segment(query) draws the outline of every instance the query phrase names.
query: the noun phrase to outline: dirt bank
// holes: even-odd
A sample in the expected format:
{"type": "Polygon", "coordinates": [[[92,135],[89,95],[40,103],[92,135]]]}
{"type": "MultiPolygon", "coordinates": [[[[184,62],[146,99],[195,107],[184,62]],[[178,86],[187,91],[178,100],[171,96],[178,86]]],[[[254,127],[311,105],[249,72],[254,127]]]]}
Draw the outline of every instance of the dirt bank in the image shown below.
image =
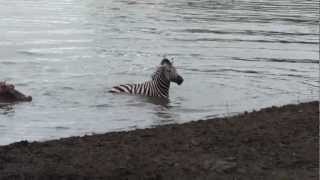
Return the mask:
{"type": "Polygon", "coordinates": [[[281,107],[266,108],[256,112],[248,113],[232,117],[193,122],[180,125],[168,125],[150,129],[138,130],[127,132],[120,132],[81,137],[74,137],[44,142],[20,142],[0,147],[0,179],[74,179],[78,180],[85,179],[153,179],[162,180],[179,179],[183,180],[210,179],[278,179],[282,180],[297,179],[311,179],[318,180],[318,171],[319,163],[318,159],[319,111],[318,101],[296,105],[289,105],[281,107]]]}

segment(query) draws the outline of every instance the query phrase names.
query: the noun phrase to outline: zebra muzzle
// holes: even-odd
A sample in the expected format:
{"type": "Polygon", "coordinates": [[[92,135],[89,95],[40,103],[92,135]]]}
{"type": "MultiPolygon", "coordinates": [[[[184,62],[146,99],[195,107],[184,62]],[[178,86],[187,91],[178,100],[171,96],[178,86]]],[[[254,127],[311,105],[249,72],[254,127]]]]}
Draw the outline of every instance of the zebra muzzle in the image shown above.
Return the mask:
{"type": "Polygon", "coordinates": [[[179,85],[181,85],[183,82],[184,80],[179,74],[176,79],[173,81],[175,82],[179,85]]]}

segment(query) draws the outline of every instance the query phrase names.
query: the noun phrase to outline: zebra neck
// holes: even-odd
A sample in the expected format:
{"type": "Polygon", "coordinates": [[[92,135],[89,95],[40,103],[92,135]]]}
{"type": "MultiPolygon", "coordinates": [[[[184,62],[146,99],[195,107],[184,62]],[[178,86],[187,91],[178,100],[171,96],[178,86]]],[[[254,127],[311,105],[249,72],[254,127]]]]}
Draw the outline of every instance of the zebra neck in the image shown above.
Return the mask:
{"type": "Polygon", "coordinates": [[[162,97],[164,97],[168,98],[169,94],[170,81],[166,79],[167,78],[163,75],[160,76],[154,80],[156,84],[156,89],[157,87],[158,91],[162,97]]]}

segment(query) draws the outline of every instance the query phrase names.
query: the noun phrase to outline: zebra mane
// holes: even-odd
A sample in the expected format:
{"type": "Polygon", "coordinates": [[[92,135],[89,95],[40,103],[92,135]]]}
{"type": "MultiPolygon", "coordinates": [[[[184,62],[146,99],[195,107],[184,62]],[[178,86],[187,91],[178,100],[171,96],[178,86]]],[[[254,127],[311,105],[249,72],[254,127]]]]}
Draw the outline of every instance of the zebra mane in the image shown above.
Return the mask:
{"type": "Polygon", "coordinates": [[[151,79],[154,80],[162,74],[164,69],[164,66],[159,66],[159,68],[158,66],[156,70],[153,74],[152,72],[151,79]]]}
{"type": "Polygon", "coordinates": [[[166,68],[163,66],[167,65],[172,66],[172,62],[170,62],[167,58],[163,58],[160,64],[160,66],[158,66],[156,70],[151,76],[152,80],[154,80],[158,77],[164,72],[164,68],[166,68]]]}

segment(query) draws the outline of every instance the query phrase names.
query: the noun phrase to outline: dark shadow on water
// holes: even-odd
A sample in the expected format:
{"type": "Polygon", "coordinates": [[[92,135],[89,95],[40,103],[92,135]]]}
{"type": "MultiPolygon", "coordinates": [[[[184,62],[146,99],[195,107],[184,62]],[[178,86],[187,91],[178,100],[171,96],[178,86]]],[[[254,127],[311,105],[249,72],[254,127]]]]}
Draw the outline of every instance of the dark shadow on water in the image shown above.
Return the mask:
{"type": "Polygon", "coordinates": [[[0,102],[0,115],[7,115],[13,113],[14,113],[14,106],[13,108],[14,103],[6,103],[0,102]]]}
{"type": "MultiPolygon", "coordinates": [[[[129,105],[128,103],[125,105],[134,106],[140,106],[145,110],[151,108],[151,111],[148,111],[156,117],[152,118],[153,124],[152,122],[151,127],[168,124],[177,123],[178,116],[179,115],[174,112],[174,108],[170,104],[170,100],[168,99],[156,97],[139,96],[132,96],[135,97],[136,98],[130,99],[129,105]]],[[[122,94],[120,95],[126,95],[131,97],[132,95],[122,94]]]]}
{"type": "Polygon", "coordinates": [[[170,100],[165,98],[153,97],[146,97],[144,98],[146,102],[156,105],[158,105],[162,106],[166,108],[170,108],[169,104],[170,102],[170,100]]]}
{"type": "Polygon", "coordinates": [[[161,125],[176,123],[177,115],[172,112],[169,99],[153,97],[144,97],[145,102],[150,103],[156,105],[153,110],[153,114],[158,117],[154,120],[153,125],[151,125],[151,127],[155,127],[161,125]]]}

